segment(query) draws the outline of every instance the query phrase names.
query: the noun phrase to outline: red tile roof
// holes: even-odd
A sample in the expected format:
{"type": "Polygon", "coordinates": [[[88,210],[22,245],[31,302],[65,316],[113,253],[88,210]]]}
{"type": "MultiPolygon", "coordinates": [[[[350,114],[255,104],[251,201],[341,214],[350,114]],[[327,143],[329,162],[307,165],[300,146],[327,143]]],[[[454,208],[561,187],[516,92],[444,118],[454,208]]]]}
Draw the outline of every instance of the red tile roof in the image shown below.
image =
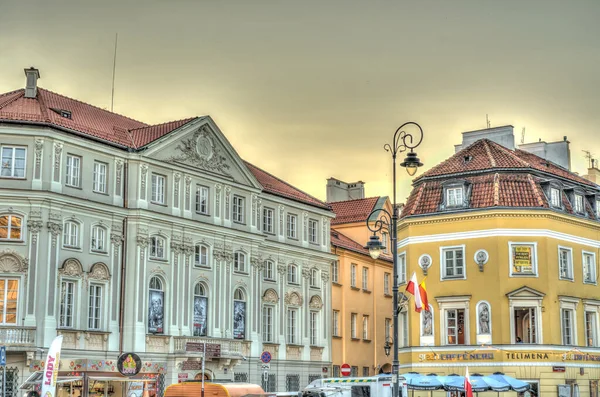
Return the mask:
{"type": "Polygon", "coordinates": [[[332,225],[360,222],[365,222],[373,209],[379,198],[380,197],[370,197],[372,198],[359,199],[335,202],[328,203],[336,215],[336,218],[331,221],[332,225]]]}
{"type": "Polygon", "coordinates": [[[194,117],[181,120],[168,122],[166,123],[133,129],[129,131],[135,146],[140,147],[144,146],[158,139],[172,131],[198,118],[194,117]]]}
{"type": "MultiPolygon", "coordinates": [[[[331,236],[330,240],[333,246],[349,250],[366,256],[371,258],[368,249],[365,249],[362,244],[359,243],[342,233],[336,230],[331,230],[330,234],[331,236]]],[[[392,257],[385,255],[381,255],[379,259],[388,262],[392,263],[392,257]]]]}

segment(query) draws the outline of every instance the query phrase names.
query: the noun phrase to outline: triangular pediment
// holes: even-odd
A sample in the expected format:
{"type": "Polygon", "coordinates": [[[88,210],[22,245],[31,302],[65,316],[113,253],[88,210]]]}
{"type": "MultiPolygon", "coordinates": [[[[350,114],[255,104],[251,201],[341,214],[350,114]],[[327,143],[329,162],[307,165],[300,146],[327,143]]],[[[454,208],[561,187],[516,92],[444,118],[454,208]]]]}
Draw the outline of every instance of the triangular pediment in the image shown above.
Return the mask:
{"type": "Polygon", "coordinates": [[[545,295],[544,293],[534,289],[527,286],[523,286],[506,294],[507,297],[513,299],[517,298],[524,299],[532,298],[539,299],[543,298],[545,295]]]}
{"type": "Polygon", "coordinates": [[[202,117],[186,124],[148,145],[143,155],[151,158],[187,168],[194,171],[198,171],[255,188],[262,189],[260,184],[246,166],[235,150],[214,122],[210,117],[202,117]]]}

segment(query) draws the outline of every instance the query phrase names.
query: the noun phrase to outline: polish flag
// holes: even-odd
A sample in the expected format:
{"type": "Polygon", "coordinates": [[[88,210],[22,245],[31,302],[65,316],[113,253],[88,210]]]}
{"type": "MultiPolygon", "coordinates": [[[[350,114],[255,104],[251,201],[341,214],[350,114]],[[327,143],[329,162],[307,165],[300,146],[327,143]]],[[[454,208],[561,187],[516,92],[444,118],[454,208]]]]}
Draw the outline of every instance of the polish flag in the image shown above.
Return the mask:
{"type": "Polygon", "coordinates": [[[468,368],[467,366],[466,371],[464,387],[465,393],[465,397],[473,397],[472,387],[469,373],[468,368]]]}
{"type": "Polygon", "coordinates": [[[422,303],[421,296],[419,289],[418,280],[417,282],[416,272],[414,272],[410,280],[407,285],[406,290],[406,292],[410,293],[414,296],[415,300],[415,311],[420,313],[421,312],[423,307],[422,303]]]}

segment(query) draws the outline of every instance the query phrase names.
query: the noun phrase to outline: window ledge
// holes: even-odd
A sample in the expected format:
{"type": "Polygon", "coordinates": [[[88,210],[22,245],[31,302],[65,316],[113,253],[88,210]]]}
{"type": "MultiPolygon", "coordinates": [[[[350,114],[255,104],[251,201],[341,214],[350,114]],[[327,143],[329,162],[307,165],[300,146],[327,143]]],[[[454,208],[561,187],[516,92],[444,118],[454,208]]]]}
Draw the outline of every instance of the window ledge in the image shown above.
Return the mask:
{"type": "Polygon", "coordinates": [[[361,339],[353,337],[353,338],[350,339],[353,341],[360,341],[361,339]]]}
{"type": "Polygon", "coordinates": [[[263,279],[264,282],[272,283],[276,283],[276,280],[274,279],[263,279]]]}
{"type": "Polygon", "coordinates": [[[4,176],[0,176],[0,179],[13,180],[27,180],[27,178],[25,177],[20,177],[4,176]]]}
{"type": "Polygon", "coordinates": [[[67,184],[65,184],[65,188],[66,187],[78,190],[83,190],[82,187],[78,186],[71,185],[67,184]]]}
{"type": "Polygon", "coordinates": [[[96,250],[90,250],[90,253],[95,254],[108,255],[108,251],[96,250]]]}
{"type": "Polygon", "coordinates": [[[310,286],[310,289],[315,290],[319,290],[322,288],[318,286],[310,286]]]}
{"type": "Polygon", "coordinates": [[[443,276],[442,281],[446,281],[461,280],[466,280],[466,278],[464,277],[444,277],[443,276]]]}
{"type": "Polygon", "coordinates": [[[392,295],[388,293],[384,293],[384,297],[386,298],[390,298],[394,297],[392,295]]]}
{"type": "Polygon", "coordinates": [[[597,285],[597,283],[592,281],[583,281],[583,284],[590,285],[597,285]]]}
{"type": "Polygon", "coordinates": [[[340,287],[343,285],[337,282],[332,282],[332,285],[340,287]]]}
{"type": "Polygon", "coordinates": [[[194,268],[205,269],[210,269],[212,268],[208,265],[206,265],[194,264],[193,266],[194,268]]]}
{"type": "Polygon", "coordinates": [[[560,277],[559,278],[560,281],[565,281],[574,282],[574,278],[560,277]]]}
{"type": "Polygon", "coordinates": [[[248,275],[249,273],[245,271],[234,270],[233,273],[236,274],[244,275],[248,275]]]}
{"type": "Polygon", "coordinates": [[[164,203],[154,202],[156,201],[150,201],[151,204],[159,206],[164,207],[166,208],[168,205],[164,203]]]}
{"type": "Polygon", "coordinates": [[[63,245],[62,248],[67,250],[74,251],[82,252],[82,248],[81,247],[67,246],[63,245]]]}
{"type": "Polygon", "coordinates": [[[0,239],[0,244],[4,243],[17,244],[21,244],[26,242],[24,240],[10,239],[0,239]]]}
{"type": "Polygon", "coordinates": [[[168,260],[163,258],[149,257],[148,260],[164,263],[168,263],[168,260]]]}
{"type": "Polygon", "coordinates": [[[353,286],[351,286],[351,289],[356,291],[360,291],[360,288],[353,286]]]}
{"type": "Polygon", "coordinates": [[[109,196],[109,193],[105,192],[104,192],[93,190],[93,193],[102,195],[107,196],[109,196]]]}
{"type": "Polygon", "coordinates": [[[373,292],[370,290],[366,289],[362,289],[363,294],[364,293],[370,294],[373,292]]]}
{"type": "Polygon", "coordinates": [[[342,336],[336,335],[332,335],[332,338],[335,339],[342,339],[342,336]]]}
{"type": "Polygon", "coordinates": [[[367,343],[371,343],[372,342],[371,339],[363,339],[362,341],[367,343]]]}

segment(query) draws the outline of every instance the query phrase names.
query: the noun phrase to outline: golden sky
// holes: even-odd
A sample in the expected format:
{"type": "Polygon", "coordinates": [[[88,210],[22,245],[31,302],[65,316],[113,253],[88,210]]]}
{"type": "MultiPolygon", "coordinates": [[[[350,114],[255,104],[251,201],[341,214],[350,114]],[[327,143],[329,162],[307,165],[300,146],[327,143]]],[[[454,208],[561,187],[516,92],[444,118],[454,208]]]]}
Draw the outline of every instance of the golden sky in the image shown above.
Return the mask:
{"type": "MultiPolygon", "coordinates": [[[[391,157],[381,148],[404,121],[417,121],[427,134],[418,152],[427,169],[454,153],[453,145],[461,142],[461,131],[485,128],[487,113],[492,126],[513,124],[518,142],[525,126],[525,142],[562,140],[564,134],[570,139],[573,170],[583,174],[588,166],[581,149],[589,149],[600,159],[600,1],[526,0],[344,1],[208,1],[160,1],[0,0],[0,93],[24,87],[24,67],[34,66],[41,70],[40,86],[101,107],[109,108],[115,32],[119,33],[114,111],[151,124],[198,115],[210,114],[243,158],[324,200],[326,178],[333,176],[346,181],[365,180],[368,196],[391,194],[391,157]]],[[[409,194],[410,179],[402,170],[398,175],[400,202],[409,194]]]]}

